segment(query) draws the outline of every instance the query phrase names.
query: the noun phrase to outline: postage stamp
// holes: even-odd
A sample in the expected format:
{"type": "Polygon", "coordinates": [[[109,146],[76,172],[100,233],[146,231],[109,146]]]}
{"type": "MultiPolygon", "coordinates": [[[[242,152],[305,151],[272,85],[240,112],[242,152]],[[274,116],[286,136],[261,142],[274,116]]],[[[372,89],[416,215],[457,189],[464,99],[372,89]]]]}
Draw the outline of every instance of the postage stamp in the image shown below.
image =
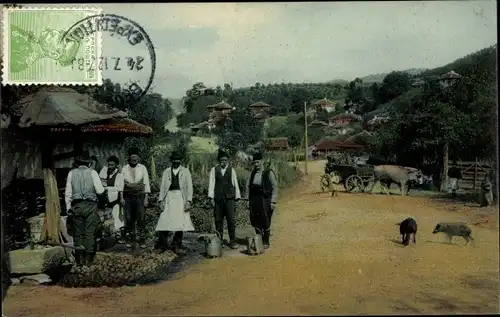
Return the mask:
{"type": "Polygon", "coordinates": [[[93,60],[99,60],[102,54],[102,31],[91,32],[87,30],[89,35],[82,41],[70,40],[62,41],[64,34],[72,25],[88,17],[102,14],[102,8],[55,8],[27,7],[25,8],[3,8],[2,17],[3,58],[2,63],[3,67],[2,82],[7,85],[42,84],[69,85],[102,85],[102,75],[100,70],[91,66],[83,71],[79,70],[74,67],[77,56],[81,58],[88,64],[93,60]]]}

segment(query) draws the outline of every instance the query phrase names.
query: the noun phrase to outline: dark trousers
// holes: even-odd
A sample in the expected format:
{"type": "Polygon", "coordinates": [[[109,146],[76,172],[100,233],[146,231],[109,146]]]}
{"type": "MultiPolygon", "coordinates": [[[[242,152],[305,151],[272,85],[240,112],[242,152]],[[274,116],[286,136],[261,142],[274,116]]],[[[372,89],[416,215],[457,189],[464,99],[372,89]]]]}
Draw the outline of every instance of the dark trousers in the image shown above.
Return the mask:
{"type": "MultiPolygon", "coordinates": [[[[171,231],[159,231],[158,234],[158,239],[157,243],[155,247],[156,249],[167,250],[169,245],[168,241],[169,237],[172,233],[171,231]]],[[[183,231],[175,231],[173,235],[172,243],[172,247],[177,248],[178,248],[182,247],[183,231]]]]}
{"type": "Polygon", "coordinates": [[[140,195],[124,195],[125,204],[124,208],[125,224],[125,229],[127,236],[127,242],[136,242],[143,243],[145,240],[145,231],[146,227],[145,220],[145,212],[144,201],[145,195],[144,194],[140,195]]]}
{"type": "Polygon", "coordinates": [[[270,244],[270,229],[272,213],[271,206],[271,199],[263,196],[254,196],[249,198],[250,210],[250,218],[251,224],[255,229],[256,233],[263,235],[263,240],[264,244],[270,244]]]}
{"type": "Polygon", "coordinates": [[[236,207],[234,199],[226,199],[225,197],[220,199],[215,199],[215,203],[214,214],[216,231],[220,234],[222,240],[223,234],[223,224],[224,218],[226,218],[229,238],[232,243],[236,240],[235,231],[236,224],[235,217],[235,209],[236,207]]]}
{"type": "Polygon", "coordinates": [[[73,215],[72,220],[74,245],[75,247],[75,260],[77,265],[90,265],[94,259],[97,249],[97,240],[101,227],[101,220],[99,216],[97,202],[87,201],[81,201],[76,203],[72,207],[73,215]],[[82,250],[78,248],[84,248],[82,250]]]}

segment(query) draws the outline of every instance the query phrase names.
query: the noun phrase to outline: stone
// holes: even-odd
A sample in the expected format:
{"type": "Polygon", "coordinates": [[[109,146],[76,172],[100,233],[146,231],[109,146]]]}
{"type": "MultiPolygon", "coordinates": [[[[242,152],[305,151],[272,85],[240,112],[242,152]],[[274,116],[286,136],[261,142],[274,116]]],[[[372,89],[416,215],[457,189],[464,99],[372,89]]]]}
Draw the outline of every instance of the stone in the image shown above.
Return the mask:
{"type": "Polygon", "coordinates": [[[35,274],[37,275],[24,276],[20,278],[22,284],[36,285],[47,284],[51,282],[52,281],[48,275],[44,274],[35,274]]]}
{"type": "Polygon", "coordinates": [[[14,250],[9,252],[10,265],[12,274],[37,274],[49,271],[61,266],[67,257],[65,250],[62,246],[55,246],[51,247],[47,247],[42,249],[36,249],[32,250],[26,249],[14,250]]]}
{"type": "Polygon", "coordinates": [[[27,219],[28,224],[29,222],[30,230],[30,235],[31,241],[35,242],[35,243],[39,241],[43,229],[43,225],[45,217],[44,213],[38,215],[31,218],[27,219]]]}
{"type": "Polygon", "coordinates": [[[11,285],[17,285],[21,283],[20,279],[16,278],[11,278],[11,285]]]}

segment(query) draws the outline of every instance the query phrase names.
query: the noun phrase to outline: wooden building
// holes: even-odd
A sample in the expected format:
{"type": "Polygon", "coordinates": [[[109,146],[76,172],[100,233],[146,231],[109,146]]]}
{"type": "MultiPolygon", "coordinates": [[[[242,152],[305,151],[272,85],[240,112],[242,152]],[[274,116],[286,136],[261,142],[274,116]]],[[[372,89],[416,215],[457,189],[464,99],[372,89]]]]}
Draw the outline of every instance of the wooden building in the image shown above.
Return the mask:
{"type": "Polygon", "coordinates": [[[263,101],[259,101],[259,102],[254,103],[249,106],[252,111],[254,118],[260,119],[264,119],[268,117],[269,115],[270,110],[271,106],[263,101]]]}
{"type": "Polygon", "coordinates": [[[152,129],[128,118],[126,113],[117,109],[99,103],[86,94],[81,94],[69,88],[53,87],[41,88],[35,93],[20,100],[16,105],[17,110],[15,114],[18,119],[16,124],[12,124],[7,128],[2,129],[2,150],[1,154],[2,164],[1,170],[2,186],[9,184],[14,178],[35,179],[44,179],[46,208],[46,235],[42,240],[49,244],[59,244],[59,236],[57,228],[47,229],[51,224],[58,223],[61,210],[59,190],[63,190],[67,174],[73,164],[73,158],[84,150],[88,150],[91,156],[95,157],[103,166],[110,155],[115,155],[120,158],[120,162],[125,162],[126,149],[124,147],[124,140],[126,136],[139,135],[147,136],[152,134],[152,129]]]}
{"type": "Polygon", "coordinates": [[[325,138],[314,144],[315,150],[318,156],[325,156],[332,152],[341,151],[361,151],[364,149],[364,145],[349,143],[345,141],[341,141],[325,138]]]}
{"type": "Polygon", "coordinates": [[[335,111],[337,107],[337,104],[334,102],[330,100],[329,101],[326,97],[324,98],[319,100],[313,103],[313,106],[315,110],[318,110],[323,109],[329,112],[335,111]]]}
{"type": "Polygon", "coordinates": [[[284,137],[278,137],[276,138],[267,138],[265,141],[265,149],[268,151],[282,151],[287,150],[289,146],[288,142],[288,138],[284,137]]]}

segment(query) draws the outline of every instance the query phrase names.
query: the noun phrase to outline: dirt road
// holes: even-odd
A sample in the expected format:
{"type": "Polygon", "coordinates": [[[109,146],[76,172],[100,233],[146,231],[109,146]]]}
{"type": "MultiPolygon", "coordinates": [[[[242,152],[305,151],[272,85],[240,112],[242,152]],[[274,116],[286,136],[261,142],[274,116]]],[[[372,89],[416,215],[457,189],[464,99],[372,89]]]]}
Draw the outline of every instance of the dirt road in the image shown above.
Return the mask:
{"type": "Polygon", "coordinates": [[[336,198],[319,192],[319,177],[325,162],[316,162],[309,166],[310,174],[301,184],[283,193],[273,224],[272,248],[264,255],[256,257],[226,257],[190,267],[176,279],[155,285],[117,288],[81,289],[67,289],[59,287],[12,287],[4,304],[4,316],[77,316],[174,315],[280,315],[426,313],[495,313],[499,311],[499,257],[498,216],[493,208],[488,210],[431,200],[427,198],[340,193],[336,198]],[[476,246],[464,246],[464,240],[457,238],[452,245],[443,243],[445,238],[431,233],[437,221],[456,221],[478,224],[472,226],[476,246]],[[409,216],[415,217],[419,226],[416,246],[403,247],[396,242],[399,238],[397,223],[409,216]]]}

